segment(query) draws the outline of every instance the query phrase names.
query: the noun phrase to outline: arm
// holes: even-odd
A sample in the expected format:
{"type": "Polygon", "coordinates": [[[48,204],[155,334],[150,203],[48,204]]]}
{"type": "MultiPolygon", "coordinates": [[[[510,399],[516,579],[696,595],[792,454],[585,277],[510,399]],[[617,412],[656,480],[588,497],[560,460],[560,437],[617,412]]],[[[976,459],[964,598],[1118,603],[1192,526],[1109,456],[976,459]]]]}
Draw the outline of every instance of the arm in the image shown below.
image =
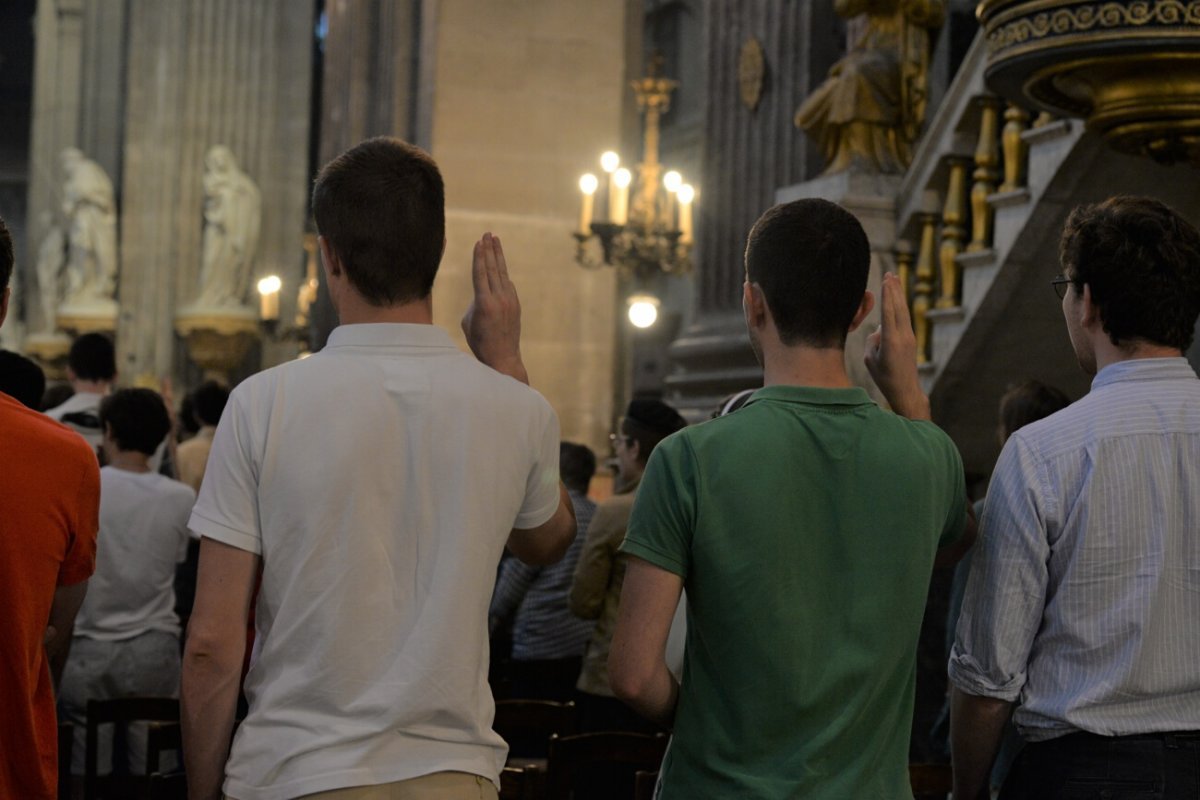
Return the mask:
{"type": "Polygon", "coordinates": [[[507,542],[508,549],[523,562],[533,565],[550,565],[558,562],[567,551],[576,533],[574,510],[565,486],[560,483],[560,497],[559,504],[551,518],[541,525],[530,529],[513,528],[507,542]]]}
{"type": "Polygon", "coordinates": [[[978,535],[978,525],[972,504],[968,502],[966,506],[967,512],[967,518],[964,533],[953,542],[939,549],[935,557],[934,567],[939,568],[952,566],[956,564],[962,559],[975,543],[978,535]]]}
{"type": "Polygon", "coordinates": [[[45,648],[50,667],[54,685],[58,686],[69,651],[76,615],[84,600],[87,588],[87,580],[71,585],[57,587],[53,597],[47,629],[45,633],[45,648]]]}
{"type": "Polygon", "coordinates": [[[890,272],[884,275],[882,284],[881,323],[878,329],[868,336],[863,360],[874,381],[891,407],[897,414],[913,420],[932,420],[929,400],[921,387],[916,362],[916,341],[909,312],[898,277],[890,272]]]}
{"type": "Polygon", "coordinates": [[[640,714],[665,727],[672,725],[680,686],[669,670],[665,657],[667,639],[682,590],[682,578],[637,557],[630,558],[622,589],[618,618],[608,662],[610,685],[616,695],[640,714]]]}
{"type": "Polygon", "coordinates": [[[615,556],[613,545],[614,536],[610,506],[602,503],[596,510],[589,527],[575,570],[568,598],[568,607],[573,615],[582,619],[598,619],[602,612],[615,556]]]}
{"type": "Polygon", "coordinates": [[[189,624],[184,656],[181,695],[182,729],[189,796],[195,800],[219,800],[234,719],[246,639],[247,620],[260,560],[258,555],[204,537],[202,541],[195,603],[189,624]]]}
{"type": "Polygon", "coordinates": [[[969,694],[953,687],[951,699],[951,739],[953,770],[953,797],[965,800],[987,800],[990,796],[990,774],[1004,734],[1004,728],[1012,712],[1014,704],[1003,700],[969,694]]]}
{"type": "Polygon", "coordinates": [[[503,561],[489,608],[489,628],[494,633],[499,624],[508,622],[513,617],[523,601],[532,583],[540,571],[539,567],[528,565],[515,558],[503,561]]]}

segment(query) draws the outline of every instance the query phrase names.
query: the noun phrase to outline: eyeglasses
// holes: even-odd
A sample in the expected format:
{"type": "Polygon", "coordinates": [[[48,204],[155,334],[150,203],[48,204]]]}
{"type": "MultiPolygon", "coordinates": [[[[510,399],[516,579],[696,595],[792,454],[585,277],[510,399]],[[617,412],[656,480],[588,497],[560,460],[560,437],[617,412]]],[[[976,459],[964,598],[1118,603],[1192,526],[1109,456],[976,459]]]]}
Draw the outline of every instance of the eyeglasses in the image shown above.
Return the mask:
{"type": "Polygon", "coordinates": [[[610,433],[609,436],[610,445],[615,448],[618,442],[623,442],[627,447],[633,441],[632,437],[624,436],[614,433],[610,433]]]}
{"type": "Polygon", "coordinates": [[[1061,274],[1053,279],[1052,278],[1051,284],[1057,296],[1060,300],[1064,299],[1067,291],[1067,287],[1073,283],[1072,279],[1061,274]]]}

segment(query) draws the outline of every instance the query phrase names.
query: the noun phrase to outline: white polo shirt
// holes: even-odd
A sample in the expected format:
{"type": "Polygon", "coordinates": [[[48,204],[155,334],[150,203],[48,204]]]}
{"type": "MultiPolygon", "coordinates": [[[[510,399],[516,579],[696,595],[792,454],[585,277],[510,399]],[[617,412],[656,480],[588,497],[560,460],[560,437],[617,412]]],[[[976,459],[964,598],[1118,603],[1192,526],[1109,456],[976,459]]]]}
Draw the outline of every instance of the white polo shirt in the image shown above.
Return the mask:
{"type": "Polygon", "coordinates": [[[255,375],[235,388],[216,432],[201,493],[189,524],[196,534],[263,555],[263,579],[257,605],[255,650],[245,686],[251,711],[235,737],[223,791],[240,800],[280,800],[344,787],[385,783],[451,769],[483,776],[497,783],[507,746],[491,729],[494,708],[487,680],[487,612],[497,565],[511,528],[534,528],[549,520],[557,508],[559,427],[551,407],[537,392],[460,352],[445,331],[431,325],[363,324],[337,327],[321,353],[255,375]]]}

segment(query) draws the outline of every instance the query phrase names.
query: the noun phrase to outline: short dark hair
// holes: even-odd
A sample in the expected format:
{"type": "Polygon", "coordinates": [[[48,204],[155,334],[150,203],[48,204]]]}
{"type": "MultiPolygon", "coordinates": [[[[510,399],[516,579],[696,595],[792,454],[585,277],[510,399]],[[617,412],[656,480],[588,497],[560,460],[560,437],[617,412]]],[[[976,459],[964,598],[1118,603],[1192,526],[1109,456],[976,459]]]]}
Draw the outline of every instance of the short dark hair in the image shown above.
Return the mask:
{"type": "Polygon", "coordinates": [[[637,442],[639,446],[637,461],[642,465],[646,464],[653,450],[664,438],[687,426],[686,421],[675,409],[658,399],[648,399],[636,398],[630,402],[620,423],[621,435],[637,442]]]}
{"type": "Polygon", "coordinates": [[[1193,339],[1195,322],[1200,314],[1200,232],[1165,204],[1147,197],[1115,196],[1099,204],[1078,207],[1068,217],[1060,243],[1060,265],[1079,293],[1086,283],[1092,300],[1098,309],[1102,325],[1113,344],[1121,348],[1139,340],[1187,351],[1193,339]]]}
{"type": "Polygon", "coordinates": [[[596,457],[594,452],[585,445],[563,440],[560,444],[560,477],[567,488],[582,494],[586,494],[590,486],[590,482],[596,471],[596,457]]]}
{"type": "Polygon", "coordinates": [[[112,381],[116,374],[115,350],[112,341],[102,333],[86,333],[75,339],[70,348],[68,356],[68,364],[77,379],[93,381],[112,381]]]}
{"type": "Polygon", "coordinates": [[[844,347],[846,336],[866,290],[870,263],[870,246],[862,226],[852,214],[836,204],[820,199],[803,199],[772,207],[761,216],[750,231],[745,254],[747,279],[761,287],[782,342],[789,346],[800,344],[816,347],[844,347]]]}
{"type": "Polygon", "coordinates": [[[1002,437],[1006,439],[1022,427],[1046,417],[1070,405],[1070,398],[1059,389],[1031,379],[1009,389],[1001,398],[999,409],[999,417],[1002,437]]]}
{"type": "Polygon", "coordinates": [[[324,166],[316,180],[311,201],[316,227],[338,257],[355,289],[373,306],[390,306],[424,298],[430,294],[442,255],[445,236],[444,184],[436,163],[424,150],[395,138],[377,137],[355,146],[324,166]]]}
{"type": "Polygon", "coordinates": [[[99,418],[103,428],[111,426],[113,438],[119,450],[140,452],[152,456],[170,431],[169,413],[161,396],[153,390],[141,388],[130,388],[117,391],[101,400],[99,418]]]}
{"type": "Polygon", "coordinates": [[[14,248],[11,234],[2,217],[0,217],[0,294],[8,287],[14,267],[14,248]]]}
{"type": "Polygon", "coordinates": [[[54,409],[63,404],[75,394],[74,388],[69,383],[60,383],[49,386],[45,391],[40,402],[40,410],[44,412],[54,409]]]}
{"type": "Polygon", "coordinates": [[[209,380],[203,383],[191,393],[191,411],[196,421],[202,425],[209,425],[214,426],[218,424],[229,397],[229,390],[218,382],[209,380]]]}
{"type": "Polygon", "coordinates": [[[11,351],[0,350],[0,392],[7,394],[31,409],[40,411],[40,404],[45,388],[46,382],[44,373],[40,366],[31,360],[11,351]]]}

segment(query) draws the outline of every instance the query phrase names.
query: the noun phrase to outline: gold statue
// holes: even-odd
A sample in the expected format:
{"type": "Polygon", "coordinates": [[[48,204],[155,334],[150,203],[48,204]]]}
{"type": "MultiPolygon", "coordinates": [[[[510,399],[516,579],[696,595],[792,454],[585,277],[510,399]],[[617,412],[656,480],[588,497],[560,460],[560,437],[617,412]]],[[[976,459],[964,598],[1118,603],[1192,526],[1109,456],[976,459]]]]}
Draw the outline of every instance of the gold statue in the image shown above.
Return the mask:
{"type": "Polygon", "coordinates": [[[795,114],[795,124],[815,140],[828,162],[824,175],[851,169],[889,174],[903,173],[911,161],[913,147],[924,121],[927,95],[930,32],[941,28],[945,14],[945,0],[834,0],[836,13],[848,19],[865,14],[865,29],[849,53],[832,67],[828,79],[808,97],[795,114]]]}

